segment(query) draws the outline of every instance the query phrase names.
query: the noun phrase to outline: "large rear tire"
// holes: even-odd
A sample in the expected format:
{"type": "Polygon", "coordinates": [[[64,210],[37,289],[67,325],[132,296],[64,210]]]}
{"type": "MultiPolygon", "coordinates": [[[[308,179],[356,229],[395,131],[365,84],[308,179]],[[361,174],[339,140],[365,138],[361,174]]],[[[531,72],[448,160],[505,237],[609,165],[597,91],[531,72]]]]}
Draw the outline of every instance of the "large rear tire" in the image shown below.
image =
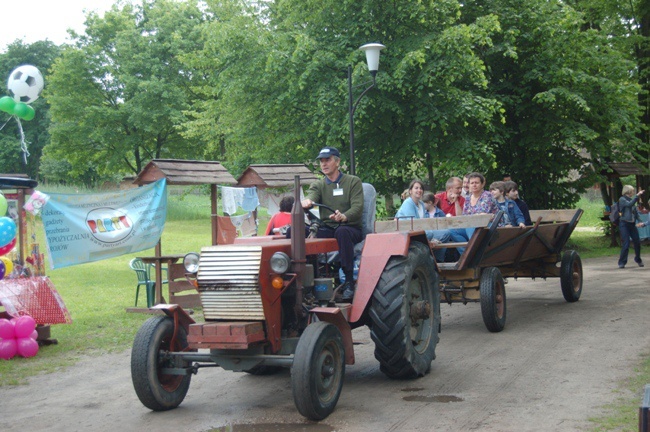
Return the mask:
{"type": "Polygon", "coordinates": [[[440,304],[439,281],[434,262],[428,247],[419,242],[415,242],[410,245],[407,257],[399,256],[390,258],[375,289],[370,307],[371,329],[371,336],[375,344],[375,356],[380,364],[380,370],[390,378],[411,378],[423,376],[430,370],[431,363],[435,357],[435,349],[439,339],[440,317],[440,304]]]}
{"type": "Polygon", "coordinates": [[[561,288],[564,297],[567,302],[574,302],[578,301],[581,295],[583,284],[583,273],[581,261],[579,254],[573,250],[568,250],[563,254],[560,271],[561,288]]]}
{"type": "MultiPolygon", "coordinates": [[[[163,411],[175,408],[182,402],[186,395],[190,385],[191,375],[170,375],[161,373],[163,368],[175,367],[165,353],[179,350],[188,347],[186,331],[183,327],[179,327],[176,336],[178,344],[175,350],[170,346],[174,330],[174,323],[171,317],[165,316],[155,316],[147,320],[138,331],[133,344],[131,358],[131,371],[134,388],[138,397],[144,406],[154,411],[163,411]]],[[[190,365],[188,363],[184,363],[184,368],[190,365]]]]}
{"type": "Polygon", "coordinates": [[[322,420],[334,411],[342,389],[345,367],[345,356],[341,333],[337,327],[330,323],[319,321],[307,326],[297,343],[291,374],[291,382],[294,401],[299,413],[311,420],[322,420]]]}
{"type": "Polygon", "coordinates": [[[483,320],[486,327],[490,332],[499,332],[504,329],[506,321],[506,296],[505,283],[500,270],[496,267],[490,267],[483,269],[479,284],[481,303],[481,308],[483,320]]]}

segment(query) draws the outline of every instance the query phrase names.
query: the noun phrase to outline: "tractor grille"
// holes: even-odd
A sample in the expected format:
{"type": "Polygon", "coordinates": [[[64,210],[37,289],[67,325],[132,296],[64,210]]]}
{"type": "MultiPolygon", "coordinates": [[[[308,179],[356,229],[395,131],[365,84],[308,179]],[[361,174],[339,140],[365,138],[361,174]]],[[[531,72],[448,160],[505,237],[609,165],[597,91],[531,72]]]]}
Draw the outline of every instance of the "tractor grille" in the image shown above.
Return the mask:
{"type": "Polygon", "coordinates": [[[259,289],[259,274],[262,250],[261,246],[246,246],[224,245],[202,248],[197,279],[205,320],[215,319],[242,320],[247,321],[264,319],[262,301],[259,289]]]}

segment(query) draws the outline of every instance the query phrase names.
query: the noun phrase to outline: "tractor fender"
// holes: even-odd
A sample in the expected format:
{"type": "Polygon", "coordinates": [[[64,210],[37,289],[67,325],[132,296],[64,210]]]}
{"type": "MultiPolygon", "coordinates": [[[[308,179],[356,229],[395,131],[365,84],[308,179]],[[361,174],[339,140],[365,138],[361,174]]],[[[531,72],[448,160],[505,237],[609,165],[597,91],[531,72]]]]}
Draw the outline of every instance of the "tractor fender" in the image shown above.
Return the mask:
{"type": "Polygon", "coordinates": [[[196,323],[195,322],[186,311],[183,310],[182,307],[176,304],[158,304],[151,307],[150,309],[154,310],[161,311],[166,315],[172,318],[175,324],[181,325],[189,336],[190,333],[189,325],[196,323]]]}
{"type": "Polygon", "coordinates": [[[352,324],[360,320],[369,304],[376,286],[389,259],[393,256],[407,256],[410,245],[413,241],[421,242],[429,247],[424,231],[398,231],[386,233],[367,234],[361,256],[356,290],[349,319],[352,324]]]}
{"type": "Polygon", "coordinates": [[[345,363],[352,366],[355,362],[353,343],[351,332],[351,328],[342,310],[337,307],[316,307],[309,311],[316,315],[320,321],[324,321],[335,325],[339,330],[342,336],[343,340],[345,355],[345,363]]]}

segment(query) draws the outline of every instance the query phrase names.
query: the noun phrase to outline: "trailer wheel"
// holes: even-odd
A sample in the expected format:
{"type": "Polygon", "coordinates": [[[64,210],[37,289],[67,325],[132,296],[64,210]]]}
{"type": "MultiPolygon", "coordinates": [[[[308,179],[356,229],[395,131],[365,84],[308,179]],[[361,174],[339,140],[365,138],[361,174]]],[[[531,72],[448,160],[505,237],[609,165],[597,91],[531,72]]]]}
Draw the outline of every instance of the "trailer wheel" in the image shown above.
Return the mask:
{"type": "MultiPolygon", "coordinates": [[[[166,367],[174,367],[171,361],[165,354],[170,351],[176,351],[188,347],[186,331],[183,327],[179,327],[177,333],[177,341],[180,346],[174,349],[170,346],[174,330],[174,323],[171,317],[165,316],[155,316],[147,320],[138,331],[133,344],[131,356],[131,367],[132,381],[137,395],[143,405],[154,411],[163,411],[175,408],[182,402],[188,391],[192,375],[171,375],[162,373],[162,369],[166,367]]],[[[182,366],[186,367],[190,364],[185,362],[182,366]]]]}
{"type": "Polygon", "coordinates": [[[483,270],[481,275],[479,284],[481,303],[481,308],[483,320],[486,327],[490,332],[499,332],[504,329],[506,321],[506,293],[504,280],[500,271],[497,267],[488,267],[483,270]]]}
{"type": "Polygon", "coordinates": [[[341,392],[345,370],[344,356],[344,350],[341,333],[337,327],[330,323],[319,321],[307,326],[300,338],[296,348],[291,374],[292,391],[295,404],[300,414],[311,420],[322,420],[334,411],[341,392]]]}
{"type": "Polygon", "coordinates": [[[399,256],[390,258],[374,291],[369,311],[371,320],[371,336],[375,344],[375,358],[380,362],[380,370],[390,378],[411,378],[423,376],[430,370],[431,363],[435,357],[435,349],[439,339],[438,335],[440,324],[440,299],[438,275],[435,271],[435,265],[428,247],[419,242],[415,242],[410,245],[407,257],[399,256]]]}
{"type": "Polygon", "coordinates": [[[564,298],[568,302],[574,302],[578,301],[581,295],[583,283],[583,273],[581,260],[579,254],[573,250],[568,250],[563,255],[561,263],[560,274],[561,287],[564,298]]]}

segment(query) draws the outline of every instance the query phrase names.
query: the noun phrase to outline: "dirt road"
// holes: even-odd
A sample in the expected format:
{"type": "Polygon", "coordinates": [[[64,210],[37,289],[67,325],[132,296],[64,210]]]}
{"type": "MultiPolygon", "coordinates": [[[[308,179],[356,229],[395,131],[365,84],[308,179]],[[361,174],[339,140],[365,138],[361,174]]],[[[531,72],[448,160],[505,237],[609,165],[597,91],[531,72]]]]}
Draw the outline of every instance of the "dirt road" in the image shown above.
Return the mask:
{"type": "Polygon", "coordinates": [[[565,302],[559,289],[559,279],[510,281],[507,285],[508,313],[506,329],[494,335],[485,329],[478,304],[442,306],[443,329],[431,373],[423,378],[411,381],[393,381],[381,374],[373,354],[373,345],[365,328],[355,330],[357,364],[347,367],[344,387],[336,411],[321,423],[306,422],[294,408],[288,371],[273,376],[257,377],[215,369],[202,370],[194,377],[187,397],[178,409],[162,413],[152,413],[140,404],[132,387],[129,368],[130,352],[86,359],[64,372],[33,378],[29,385],[3,389],[0,398],[0,421],[4,431],[183,431],[231,430],[236,431],[471,431],[573,431],[590,429],[588,419],[601,413],[602,406],[616,399],[621,380],[632,375],[635,365],[650,352],[650,267],[618,270],[615,258],[584,260],[585,286],[581,301],[571,304],[565,302]]]}

